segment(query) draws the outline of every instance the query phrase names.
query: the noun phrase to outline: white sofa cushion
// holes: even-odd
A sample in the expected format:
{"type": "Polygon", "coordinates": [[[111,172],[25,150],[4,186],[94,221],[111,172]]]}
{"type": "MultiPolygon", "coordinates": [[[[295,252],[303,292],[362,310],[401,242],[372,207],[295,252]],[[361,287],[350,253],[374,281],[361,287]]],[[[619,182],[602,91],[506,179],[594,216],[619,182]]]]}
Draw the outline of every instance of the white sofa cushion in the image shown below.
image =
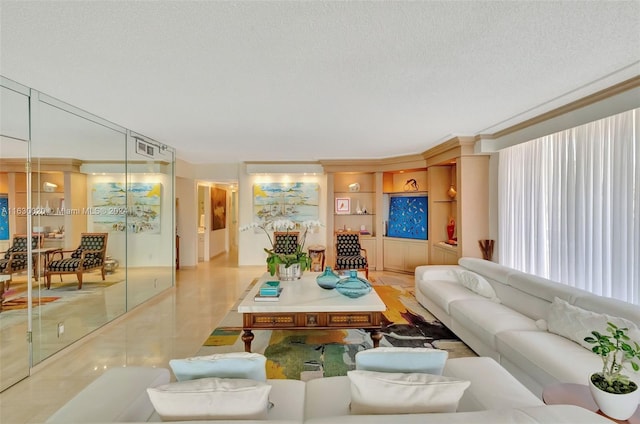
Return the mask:
{"type": "Polygon", "coordinates": [[[449,353],[445,350],[429,348],[384,347],[379,347],[374,349],[368,349],[357,353],[355,357],[356,367],[357,370],[363,370],[385,372],[400,372],[404,373],[417,372],[441,375],[449,353]]]}
{"type": "Polygon", "coordinates": [[[154,408],[147,395],[146,388],[168,383],[170,379],[169,369],[146,367],[129,366],[109,369],[86,387],[48,418],[46,423],[86,423],[147,421],[154,414],[154,408]]]}
{"type": "Polygon", "coordinates": [[[351,383],[351,413],[356,415],[371,414],[398,414],[444,412],[455,412],[461,397],[466,389],[470,385],[470,381],[449,377],[422,373],[392,373],[356,370],[347,372],[351,383]]]}
{"type": "Polygon", "coordinates": [[[250,379],[260,381],[266,381],[266,358],[263,354],[243,352],[231,352],[180,359],[173,359],[168,362],[178,381],[184,381],[208,377],[233,378],[239,378],[250,379]]]}
{"type": "Polygon", "coordinates": [[[465,357],[449,359],[446,363],[443,375],[471,381],[470,387],[466,389],[461,399],[457,410],[461,412],[476,411],[491,409],[501,409],[534,406],[540,406],[544,403],[530,391],[497,362],[493,359],[488,357],[465,357]],[[485,382],[491,382],[489,391],[485,382]]]}
{"type": "Polygon", "coordinates": [[[352,415],[342,416],[337,419],[333,417],[316,418],[305,421],[305,424],[387,424],[391,423],[416,424],[521,424],[611,424],[611,421],[604,417],[580,407],[569,405],[549,405],[543,406],[471,412],[417,414],[389,415],[352,415]]]}
{"type": "Polygon", "coordinates": [[[540,331],[536,326],[535,321],[525,316],[502,304],[497,304],[485,298],[480,297],[476,299],[457,300],[451,303],[450,308],[452,318],[471,332],[480,340],[496,351],[495,335],[503,331],[516,329],[525,330],[540,331]]]}
{"type": "Polygon", "coordinates": [[[514,330],[499,333],[496,337],[498,351],[512,363],[529,375],[533,376],[543,386],[555,383],[559,381],[580,384],[587,384],[589,374],[602,368],[602,363],[599,357],[592,352],[581,347],[572,341],[558,335],[544,331],[522,331],[514,330]],[[570,359],[570,366],[566,363],[570,359]]]}
{"type": "Polygon", "coordinates": [[[579,344],[586,349],[591,350],[593,345],[584,341],[584,337],[591,336],[591,331],[595,330],[603,334],[609,334],[606,330],[608,321],[621,328],[625,327],[629,329],[628,335],[635,341],[640,342],[640,332],[634,323],[625,319],[604,314],[601,314],[574,306],[563,300],[556,297],[550,307],[547,320],[548,331],[562,336],[579,344]]]}
{"type": "Polygon", "coordinates": [[[483,298],[477,294],[472,292],[460,284],[460,282],[456,280],[423,280],[419,282],[418,280],[416,289],[421,291],[423,295],[427,297],[432,302],[443,310],[448,314],[450,314],[450,305],[453,301],[465,299],[472,299],[483,298]]]}
{"type": "Polygon", "coordinates": [[[256,419],[260,420],[267,419],[271,386],[263,382],[246,379],[211,377],[173,383],[146,389],[149,397],[155,409],[163,421],[192,420],[222,419],[249,420],[256,419]]]}
{"type": "Polygon", "coordinates": [[[462,269],[464,270],[457,270],[456,272],[458,280],[464,287],[496,303],[500,303],[500,299],[497,298],[495,291],[489,282],[482,276],[474,272],[462,269]]]}

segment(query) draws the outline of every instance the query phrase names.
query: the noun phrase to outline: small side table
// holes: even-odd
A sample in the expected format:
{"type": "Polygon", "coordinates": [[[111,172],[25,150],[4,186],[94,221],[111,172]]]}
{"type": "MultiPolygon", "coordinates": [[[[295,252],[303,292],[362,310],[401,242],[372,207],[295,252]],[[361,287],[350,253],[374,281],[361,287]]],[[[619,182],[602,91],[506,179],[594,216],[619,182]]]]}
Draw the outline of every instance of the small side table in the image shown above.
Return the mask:
{"type": "Polygon", "coordinates": [[[315,245],[308,248],[309,256],[311,260],[311,264],[310,271],[315,272],[323,272],[325,265],[325,246],[319,245],[315,245]]]}
{"type": "Polygon", "coordinates": [[[600,411],[591,394],[589,387],[585,385],[570,383],[557,383],[544,388],[542,395],[544,403],[549,405],[556,404],[575,405],[597,413],[617,423],[640,424],[640,406],[636,411],[632,417],[625,421],[616,420],[607,416],[600,411]]]}

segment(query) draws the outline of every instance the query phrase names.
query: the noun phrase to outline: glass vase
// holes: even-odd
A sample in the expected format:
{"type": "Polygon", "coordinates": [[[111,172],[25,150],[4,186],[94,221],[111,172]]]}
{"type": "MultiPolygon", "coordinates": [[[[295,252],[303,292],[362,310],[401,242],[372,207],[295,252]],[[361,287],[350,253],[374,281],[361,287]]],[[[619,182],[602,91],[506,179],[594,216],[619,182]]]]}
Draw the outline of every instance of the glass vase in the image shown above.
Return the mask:
{"type": "Polygon", "coordinates": [[[316,277],[317,284],[324,289],[334,289],[340,278],[338,275],[333,272],[331,266],[327,266],[322,274],[316,277]]]}
{"type": "Polygon", "coordinates": [[[335,289],[341,294],[351,298],[357,298],[367,294],[371,292],[372,288],[369,282],[362,278],[358,277],[357,270],[349,270],[349,276],[340,280],[336,285],[335,289]]]}

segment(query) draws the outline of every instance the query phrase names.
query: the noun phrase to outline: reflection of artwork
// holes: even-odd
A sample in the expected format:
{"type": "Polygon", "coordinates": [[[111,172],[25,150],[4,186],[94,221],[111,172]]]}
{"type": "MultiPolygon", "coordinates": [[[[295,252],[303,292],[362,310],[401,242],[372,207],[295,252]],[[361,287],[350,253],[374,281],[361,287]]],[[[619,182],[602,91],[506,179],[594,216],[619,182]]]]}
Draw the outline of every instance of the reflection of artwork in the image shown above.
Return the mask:
{"type": "Polygon", "coordinates": [[[0,240],[9,240],[9,232],[8,211],[8,194],[0,194],[0,240]]]}
{"type": "Polygon", "coordinates": [[[317,220],[319,215],[319,185],[315,183],[293,182],[295,183],[257,183],[253,185],[254,203],[254,222],[266,223],[277,220],[286,219],[296,222],[302,222],[310,220],[317,220]]]}
{"type": "Polygon", "coordinates": [[[211,199],[212,221],[212,230],[224,229],[226,226],[226,190],[215,187],[211,189],[211,199]]]}
{"type": "Polygon", "coordinates": [[[402,197],[391,197],[389,209],[389,220],[388,237],[396,237],[427,240],[427,196],[404,196],[402,197]]]}
{"type": "Polygon", "coordinates": [[[160,234],[160,218],[162,183],[130,183],[126,184],[122,183],[111,182],[109,183],[94,183],[92,190],[92,200],[93,206],[89,211],[93,218],[94,231],[128,231],[134,233],[160,234]]]}

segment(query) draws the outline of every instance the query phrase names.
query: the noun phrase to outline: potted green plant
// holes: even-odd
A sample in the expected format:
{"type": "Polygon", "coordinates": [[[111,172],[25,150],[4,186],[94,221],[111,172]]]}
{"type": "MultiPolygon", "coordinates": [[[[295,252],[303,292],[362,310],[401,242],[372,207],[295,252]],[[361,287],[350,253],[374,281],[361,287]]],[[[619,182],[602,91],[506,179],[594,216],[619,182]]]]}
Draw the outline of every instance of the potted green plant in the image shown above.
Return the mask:
{"type": "Polygon", "coordinates": [[[251,228],[261,229],[267,235],[271,248],[263,248],[267,255],[266,261],[268,269],[271,275],[278,275],[280,279],[299,279],[303,271],[310,269],[311,263],[311,259],[304,248],[308,231],[321,226],[321,222],[313,220],[298,223],[288,220],[277,220],[264,223],[253,223],[239,229],[245,231],[251,228]],[[295,251],[287,254],[274,252],[274,240],[271,235],[271,231],[295,231],[301,230],[301,234],[298,240],[295,251]]]}
{"type": "Polygon", "coordinates": [[[595,345],[591,350],[602,358],[603,366],[601,371],[591,374],[589,381],[590,389],[596,403],[602,412],[613,419],[626,420],[632,416],[638,407],[640,400],[640,391],[636,383],[623,373],[626,364],[630,364],[635,373],[640,369],[640,364],[635,360],[640,360],[640,346],[637,341],[632,341],[626,333],[630,330],[625,327],[619,327],[608,321],[606,330],[608,334],[602,334],[597,331],[592,331],[590,336],[584,338],[585,342],[595,345]]]}

